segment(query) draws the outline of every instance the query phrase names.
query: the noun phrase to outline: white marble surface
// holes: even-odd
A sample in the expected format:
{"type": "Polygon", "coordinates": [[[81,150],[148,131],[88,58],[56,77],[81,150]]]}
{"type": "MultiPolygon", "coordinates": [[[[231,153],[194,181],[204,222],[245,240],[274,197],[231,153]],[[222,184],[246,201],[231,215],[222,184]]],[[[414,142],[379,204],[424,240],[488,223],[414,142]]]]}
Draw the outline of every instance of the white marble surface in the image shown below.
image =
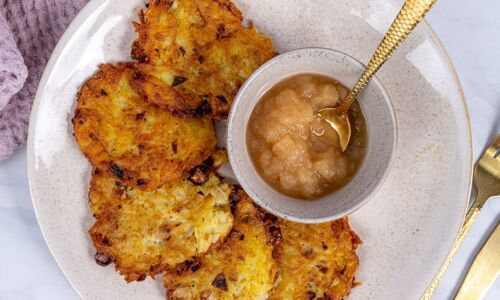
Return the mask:
{"type": "MultiPolygon", "coordinates": [[[[500,132],[500,61],[498,57],[500,53],[500,19],[496,16],[500,10],[500,2],[496,0],[441,0],[427,18],[447,48],[460,76],[469,105],[472,123],[475,157],[479,156],[490,139],[500,132]]],[[[0,299],[78,299],[77,295],[57,267],[46,246],[37,224],[27,186],[26,169],[26,151],[23,147],[9,160],[0,162],[0,299]]],[[[484,241],[500,219],[500,200],[492,198],[483,210],[437,291],[433,299],[450,299],[467,271],[468,267],[484,241]]],[[[500,299],[500,279],[488,293],[485,299],[500,299]]]]}

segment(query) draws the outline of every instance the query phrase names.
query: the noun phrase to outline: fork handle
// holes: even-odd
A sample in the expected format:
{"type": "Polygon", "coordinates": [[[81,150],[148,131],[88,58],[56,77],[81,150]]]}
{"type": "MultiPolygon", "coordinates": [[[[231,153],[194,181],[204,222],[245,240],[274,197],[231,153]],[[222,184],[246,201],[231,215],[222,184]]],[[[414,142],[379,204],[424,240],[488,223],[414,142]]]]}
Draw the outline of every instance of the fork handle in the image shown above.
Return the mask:
{"type": "Polygon", "coordinates": [[[448,268],[451,262],[462,243],[469,232],[472,226],[480,212],[483,205],[489,196],[482,194],[478,192],[478,194],[471,208],[468,212],[465,217],[464,222],[454,243],[449,253],[439,271],[433,281],[429,286],[424,294],[421,298],[421,300],[431,300],[432,296],[434,292],[448,268]]]}
{"type": "Polygon", "coordinates": [[[367,66],[367,67],[353,88],[344,101],[340,105],[346,112],[359,93],[368,83],[374,75],[394,51],[406,38],[431,8],[437,0],[406,0],[403,6],[378,47],[367,66]]]}

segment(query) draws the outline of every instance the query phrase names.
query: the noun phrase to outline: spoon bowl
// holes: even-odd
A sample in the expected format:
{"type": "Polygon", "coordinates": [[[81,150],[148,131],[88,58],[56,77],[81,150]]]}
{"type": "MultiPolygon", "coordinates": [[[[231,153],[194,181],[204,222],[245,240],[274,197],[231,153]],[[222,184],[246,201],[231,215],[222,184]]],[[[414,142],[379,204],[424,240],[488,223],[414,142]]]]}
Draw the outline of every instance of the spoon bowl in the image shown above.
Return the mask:
{"type": "Polygon", "coordinates": [[[345,151],[349,143],[351,135],[351,124],[348,116],[341,107],[335,107],[333,108],[326,108],[319,111],[318,113],[321,118],[332,127],[332,129],[336,131],[339,137],[339,143],[342,151],[345,151]]]}

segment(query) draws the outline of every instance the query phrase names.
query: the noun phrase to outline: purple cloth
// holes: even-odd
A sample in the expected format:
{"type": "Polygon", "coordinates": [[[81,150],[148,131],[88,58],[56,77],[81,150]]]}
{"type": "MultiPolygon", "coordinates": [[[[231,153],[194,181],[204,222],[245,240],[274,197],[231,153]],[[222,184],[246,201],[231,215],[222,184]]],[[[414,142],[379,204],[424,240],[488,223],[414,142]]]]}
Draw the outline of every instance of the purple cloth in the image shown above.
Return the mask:
{"type": "Polygon", "coordinates": [[[53,49],[66,28],[80,9],[86,4],[87,0],[0,0],[0,160],[6,159],[21,145],[26,141],[31,108],[41,75],[53,49]]]}

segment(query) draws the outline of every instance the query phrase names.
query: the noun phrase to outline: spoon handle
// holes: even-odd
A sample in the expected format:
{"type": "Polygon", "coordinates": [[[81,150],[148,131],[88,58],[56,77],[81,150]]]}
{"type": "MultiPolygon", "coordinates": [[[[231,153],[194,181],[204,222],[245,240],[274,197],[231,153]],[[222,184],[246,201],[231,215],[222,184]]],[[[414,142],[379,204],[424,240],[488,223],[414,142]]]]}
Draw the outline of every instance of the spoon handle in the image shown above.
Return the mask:
{"type": "Polygon", "coordinates": [[[373,76],[385,62],[394,51],[406,38],[423,18],[437,0],[406,0],[403,6],[378,47],[375,52],[362,75],[344,101],[340,105],[346,112],[361,90],[366,86],[373,76]]]}

